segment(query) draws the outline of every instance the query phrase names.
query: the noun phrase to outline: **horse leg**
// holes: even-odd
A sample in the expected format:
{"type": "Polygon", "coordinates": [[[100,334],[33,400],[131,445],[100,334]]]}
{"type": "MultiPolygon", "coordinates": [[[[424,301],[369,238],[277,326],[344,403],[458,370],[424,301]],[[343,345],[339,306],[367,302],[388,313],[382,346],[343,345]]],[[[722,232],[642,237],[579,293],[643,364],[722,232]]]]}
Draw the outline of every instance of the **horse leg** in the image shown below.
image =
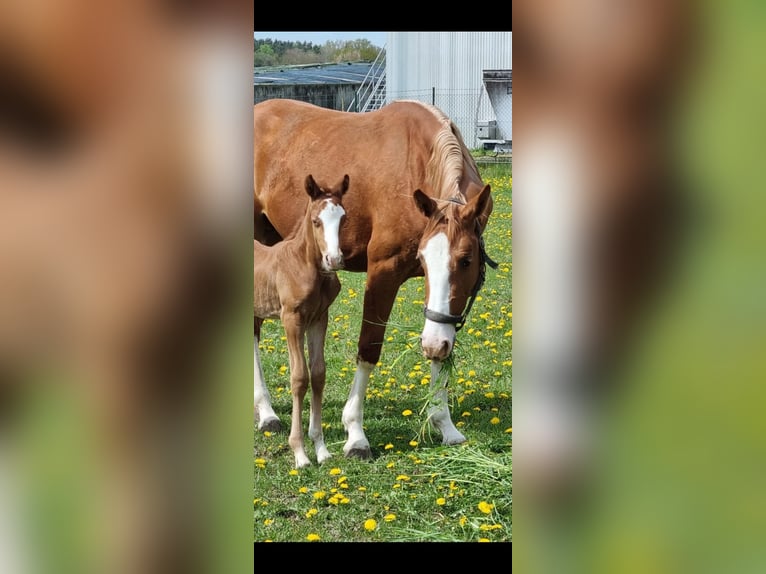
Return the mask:
{"type": "Polygon", "coordinates": [[[258,430],[276,432],[281,430],[281,423],[273,409],[271,403],[271,397],[265,384],[265,380],[260,359],[259,346],[261,319],[255,318],[254,323],[254,414],[257,412],[259,423],[258,430]]]}
{"type": "Polygon", "coordinates": [[[309,428],[308,434],[314,444],[318,463],[322,463],[331,457],[324,441],[322,425],[322,404],[323,394],[326,378],[326,365],[324,355],[325,338],[328,321],[328,314],[326,310],[321,318],[308,329],[307,333],[310,367],[311,389],[309,428]]]}
{"type": "Polygon", "coordinates": [[[431,366],[431,383],[430,388],[432,395],[428,412],[428,420],[432,422],[442,434],[442,444],[448,445],[459,444],[465,442],[466,438],[456,427],[452,421],[449,409],[447,388],[448,378],[448,372],[443,369],[443,362],[432,359],[431,366]]]}
{"type": "Polygon", "coordinates": [[[295,468],[301,468],[311,465],[310,461],[305,452],[302,425],[302,407],[304,398],[308,388],[309,378],[304,351],[305,335],[301,317],[291,314],[283,314],[282,321],[285,329],[289,355],[292,402],[292,412],[290,432],[288,442],[295,456],[295,468]]]}
{"type": "Polygon", "coordinates": [[[386,326],[401,281],[392,280],[390,271],[377,266],[368,265],[368,269],[364,302],[363,319],[358,347],[357,365],[351,390],[343,411],[342,420],[348,435],[347,441],[344,446],[344,453],[346,457],[371,458],[371,450],[363,429],[363,406],[370,375],[381,355],[386,326]]]}

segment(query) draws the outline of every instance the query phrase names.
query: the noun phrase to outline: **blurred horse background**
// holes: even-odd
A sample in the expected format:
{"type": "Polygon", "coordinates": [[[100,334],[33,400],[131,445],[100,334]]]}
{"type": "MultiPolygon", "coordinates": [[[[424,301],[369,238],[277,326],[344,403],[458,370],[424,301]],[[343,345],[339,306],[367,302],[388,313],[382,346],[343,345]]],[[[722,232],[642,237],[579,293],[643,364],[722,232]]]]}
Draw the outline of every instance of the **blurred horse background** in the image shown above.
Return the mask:
{"type": "Polygon", "coordinates": [[[249,277],[249,223],[247,186],[250,177],[249,92],[252,5],[145,1],[47,0],[31,3],[3,3],[0,12],[0,571],[25,573],[38,571],[134,573],[236,571],[215,562],[228,543],[217,533],[223,515],[241,517],[237,538],[248,561],[252,518],[246,506],[213,490],[222,480],[231,481],[232,451],[213,444],[239,445],[241,488],[226,490],[250,496],[250,408],[249,286],[234,276],[249,277]],[[234,401],[233,371],[222,371],[222,344],[240,339],[247,356],[240,364],[243,396],[234,401]],[[241,408],[243,428],[222,427],[216,411],[228,400],[227,426],[241,408]],[[243,318],[235,319],[238,301],[243,318]]]}

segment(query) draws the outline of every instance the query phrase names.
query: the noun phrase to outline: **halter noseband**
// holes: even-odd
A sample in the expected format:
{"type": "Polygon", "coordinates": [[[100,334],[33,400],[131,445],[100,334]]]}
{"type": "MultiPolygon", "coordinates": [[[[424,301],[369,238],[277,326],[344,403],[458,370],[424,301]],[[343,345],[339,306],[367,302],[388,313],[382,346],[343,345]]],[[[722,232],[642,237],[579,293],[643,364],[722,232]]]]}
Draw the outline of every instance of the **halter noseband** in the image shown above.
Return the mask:
{"type": "Polygon", "coordinates": [[[499,266],[495,261],[490,258],[486,252],[481,228],[477,219],[476,227],[479,243],[480,263],[479,276],[470,296],[465,310],[462,315],[454,315],[441,313],[431,310],[424,304],[424,314],[426,318],[436,323],[451,324],[455,325],[455,330],[459,331],[464,325],[478,293],[483,285],[485,278],[485,274],[486,264],[495,269],[499,266]]]}

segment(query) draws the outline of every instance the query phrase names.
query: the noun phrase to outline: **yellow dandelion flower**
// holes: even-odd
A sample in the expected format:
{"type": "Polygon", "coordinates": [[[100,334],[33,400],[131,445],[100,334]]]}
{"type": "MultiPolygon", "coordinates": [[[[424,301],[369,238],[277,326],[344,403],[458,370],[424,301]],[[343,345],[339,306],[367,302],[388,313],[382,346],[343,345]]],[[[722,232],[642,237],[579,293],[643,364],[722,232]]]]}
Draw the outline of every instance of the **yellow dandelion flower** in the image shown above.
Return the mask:
{"type": "Polygon", "coordinates": [[[391,522],[395,520],[396,519],[396,515],[392,513],[388,513],[383,518],[385,522],[391,522]]]}
{"type": "Polygon", "coordinates": [[[340,485],[341,485],[347,481],[347,477],[346,476],[342,476],[337,479],[337,483],[340,485]]]}
{"type": "Polygon", "coordinates": [[[398,481],[409,481],[410,479],[410,477],[406,475],[402,474],[401,474],[396,477],[397,482],[398,481]]]}
{"type": "Polygon", "coordinates": [[[299,493],[305,494],[308,493],[308,487],[304,486],[303,486],[299,488],[299,493]]]}
{"type": "Polygon", "coordinates": [[[367,487],[363,486],[359,486],[358,489],[361,492],[365,492],[367,489],[367,487]]]}
{"type": "Polygon", "coordinates": [[[487,398],[490,399],[491,399],[495,398],[495,394],[492,392],[488,392],[483,395],[487,398]]]}
{"type": "Polygon", "coordinates": [[[369,531],[373,531],[377,527],[377,523],[376,520],[372,519],[368,519],[364,522],[364,526],[365,530],[369,531]]]}
{"type": "Polygon", "coordinates": [[[384,450],[389,450],[394,448],[394,445],[390,443],[389,443],[384,446],[384,450]]]}
{"type": "Polygon", "coordinates": [[[311,542],[320,540],[320,536],[319,535],[314,533],[311,533],[307,535],[306,539],[311,542]]]}
{"type": "Polygon", "coordinates": [[[404,417],[410,416],[413,414],[411,410],[409,409],[404,409],[406,410],[402,411],[402,416],[406,416],[404,417]]]}
{"type": "Polygon", "coordinates": [[[266,460],[262,458],[256,458],[254,462],[259,465],[264,465],[266,464],[266,460]]]}
{"type": "Polygon", "coordinates": [[[264,433],[263,433],[265,437],[270,437],[272,436],[272,432],[270,431],[264,431],[264,433]]]}
{"type": "Polygon", "coordinates": [[[489,542],[491,541],[487,538],[480,538],[479,537],[478,542],[489,542]]]}
{"type": "Polygon", "coordinates": [[[485,501],[480,501],[477,506],[478,508],[482,513],[489,514],[494,507],[494,504],[489,503],[485,501]]]}
{"type": "Polygon", "coordinates": [[[342,497],[340,501],[341,504],[348,504],[350,501],[350,499],[346,497],[342,497]]]}
{"type": "Polygon", "coordinates": [[[323,491],[318,491],[314,493],[313,496],[316,500],[320,500],[326,497],[326,493],[323,491]]]}
{"type": "Polygon", "coordinates": [[[265,526],[270,526],[275,521],[272,519],[265,519],[263,522],[265,526]]]}
{"type": "Polygon", "coordinates": [[[500,423],[500,419],[497,417],[493,417],[490,421],[491,424],[495,425],[500,423]]]}
{"type": "Polygon", "coordinates": [[[464,527],[467,522],[467,517],[465,516],[461,516],[459,520],[459,524],[462,528],[463,525],[464,527]]]}
{"type": "Polygon", "coordinates": [[[436,504],[440,506],[445,505],[446,503],[446,499],[442,497],[440,497],[436,499],[436,504]]]}
{"type": "Polygon", "coordinates": [[[507,433],[512,433],[512,427],[510,427],[503,432],[507,433]]]}
{"type": "Polygon", "coordinates": [[[297,476],[299,473],[297,469],[292,469],[287,473],[292,476],[297,476]]]}
{"type": "Polygon", "coordinates": [[[310,518],[317,514],[318,513],[318,509],[316,508],[310,508],[305,514],[306,518],[310,518]]]}
{"type": "Polygon", "coordinates": [[[409,443],[410,446],[414,447],[418,446],[418,442],[415,440],[411,440],[409,443]]]}
{"type": "Polygon", "coordinates": [[[330,475],[338,475],[342,473],[341,469],[336,467],[337,468],[332,468],[329,472],[330,475]]]}

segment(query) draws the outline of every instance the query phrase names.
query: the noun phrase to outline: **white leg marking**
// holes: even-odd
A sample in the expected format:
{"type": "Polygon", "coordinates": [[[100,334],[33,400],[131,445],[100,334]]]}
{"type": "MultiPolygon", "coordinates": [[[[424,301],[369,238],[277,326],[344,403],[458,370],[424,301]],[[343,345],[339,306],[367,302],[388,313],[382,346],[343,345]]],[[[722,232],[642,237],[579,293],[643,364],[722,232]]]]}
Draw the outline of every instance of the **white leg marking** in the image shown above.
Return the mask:
{"type": "Polygon", "coordinates": [[[369,443],[362,428],[363,422],[363,406],[370,375],[375,365],[360,360],[358,363],[349,397],[343,409],[342,421],[348,434],[348,438],[343,450],[347,457],[352,450],[369,453],[369,443]]]}
{"type": "MultiPolygon", "coordinates": [[[[446,234],[438,233],[429,240],[422,252],[423,257],[427,271],[428,288],[429,294],[426,304],[429,310],[444,314],[450,314],[449,253],[449,244],[446,234]]],[[[425,324],[421,337],[422,348],[427,357],[444,359],[450,354],[456,335],[455,326],[451,324],[439,323],[426,319],[425,324]]]]}
{"type": "Polygon", "coordinates": [[[271,405],[271,398],[265,383],[262,367],[259,354],[259,340],[255,337],[254,344],[254,407],[257,412],[259,421],[259,430],[267,428],[274,424],[278,424],[279,420],[271,405]]]}
{"type": "Polygon", "coordinates": [[[468,439],[457,429],[451,419],[449,408],[447,391],[448,375],[447,371],[443,370],[443,362],[435,360],[431,362],[431,384],[430,386],[433,396],[428,412],[429,420],[435,425],[442,435],[442,444],[449,445],[463,443],[468,439]]]}
{"type": "Polygon", "coordinates": [[[591,317],[586,296],[589,291],[588,256],[591,250],[587,243],[588,218],[594,211],[586,196],[588,174],[583,167],[589,164],[582,154],[583,147],[575,132],[559,125],[548,131],[542,126],[534,131],[535,136],[519,148],[521,169],[515,182],[521,192],[515,203],[514,232],[519,248],[515,262],[514,291],[517,303],[514,307],[514,348],[515,354],[514,375],[515,423],[514,459],[521,471],[521,480],[531,487],[565,478],[575,466],[585,460],[585,451],[588,441],[588,416],[582,396],[568,389],[576,376],[579,357],[585,356],[591,317]]]}

